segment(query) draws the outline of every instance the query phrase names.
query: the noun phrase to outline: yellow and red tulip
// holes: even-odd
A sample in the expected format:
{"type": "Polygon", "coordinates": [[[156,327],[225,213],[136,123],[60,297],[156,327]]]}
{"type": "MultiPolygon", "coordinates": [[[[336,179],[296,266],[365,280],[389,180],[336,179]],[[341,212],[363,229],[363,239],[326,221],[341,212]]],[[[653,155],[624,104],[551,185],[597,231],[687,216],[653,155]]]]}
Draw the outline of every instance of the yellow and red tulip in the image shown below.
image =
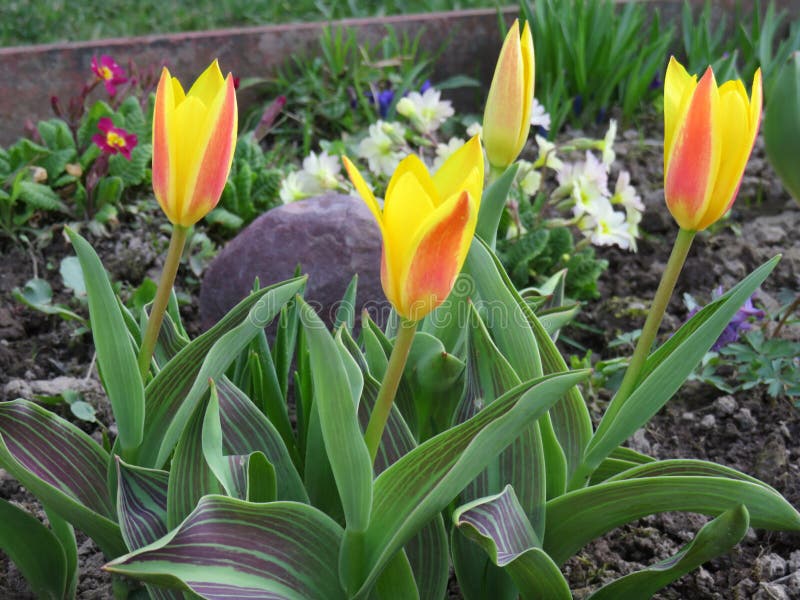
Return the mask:
{"type": "Polygon", "coordinates": [[[222,193],[231,167],[237,136],[237,105],[232,74],[224,79],[216,59],[200,76],[186,94],[178,80],[164,67],[157,89],[153,123],[153,149],[152,180],[156,198],[172,224],[188,227],[197,222],[216,206],[222,193]]]}
{"type": "Polygon", "coordinates": [[[671,58],[665,78],[664,105],[665,123],[664,164],[664,181],[666,204],[680,228],[690,231],[703,230],[723,216],[733,203],[758,131],[762,106],[762,81],[760,69],[755,72],[750,99],[741,80],[729,81],[718,87],[710,66],[699,81],[685,70],[675,59],[671,58]]]}
{"type": "Polygon", "coordinates": [[[378,222],[383,239],[381,281],[386,296],[401,317],[417,322],[447,298],[466,258],[476,227],[484,176],[484,161],[479,138],[475,136],[450,157],[432,177],[418,156],[410,155],[399,164],[388,185],[382,209],[358,170],[345,156],[343,160],[350,179],[378,222]]]}
{"type": "Polygon", "coordinates": [[[534,91],[535,68],[533,43],[530,27],[526,21],[520,38],[518,21],[515,21],[506,37],[500,53],[487,99],[483,122],[483,140],[489,162],[495,168],[504,169],[514,162],[527,141],[529,132],[534,91]]]}

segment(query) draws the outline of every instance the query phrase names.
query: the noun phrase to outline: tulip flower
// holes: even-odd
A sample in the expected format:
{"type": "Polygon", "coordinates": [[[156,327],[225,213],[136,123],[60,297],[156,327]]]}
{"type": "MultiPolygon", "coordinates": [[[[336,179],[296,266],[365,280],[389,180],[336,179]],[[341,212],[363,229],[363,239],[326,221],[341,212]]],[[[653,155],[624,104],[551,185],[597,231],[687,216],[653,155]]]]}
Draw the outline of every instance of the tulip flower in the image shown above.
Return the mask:
{"type": "Polygon", "coordinates": [[[196,223],[216,206],[223,190],[231,167],[237,135],[237,105],[232,74],[223,78],[216,59],[185,94],[179,81],[164,68],[157,88],[153,124],[153,149],[152,178],[155,195],[164,212],[173,224],[188,227],[196,223]]]}
{"type": "Polygon", "coordinates": [[[381,277],[384,292],[400,316],[409,321],[418,321],[447,298],[464,262],[475,230],[483,184],[483,159],[480,142],[477,135],[454,153],[432,177],[420,159],[412,155],[401,161],[390,180],[382,209],[358,170],[345,156],[343,160],[350,179],[378,222],[383,238],[381,277]]]}
{"type": "Polygon", "coordinates": [[[186,94],[178,80],[164,68],[157,88],[153,119],[153,135],[152,183],[155,195],[161,207],[174,226],[162,274],[139,352],[139,367],[143,380],[147,377],[155,344],[177,271],[189,228],[215,207],[220,198],[230,171],[237,137],[237,107],[234,80],[231,73],[224,79],[216,60],[200,76],[186,94]]]}
{"type": "Polygon", "coordinates": [[[535,70],[533,40],[527,21],[520,40],[518,21],[515,21],[506,37],[500,53],[486,103],[483,122],[483,139],[488,159],[494,169],[503,170],[514,162],[524,146],[528,137],[529,132],[534,91],[534,76],[535,70]]]}
{"type": "Polygon", "coordinates": [[[729,81],[718,87],[710,66],[698,82],[672,57],[666,73],[664,92],[665,131],[664,156],[664,179],[666,203],[671,213],[681,228],[691,231],[703,230],[723,216],[733,203],[758,131],[762,105],[762,81],[760,69],[755,72],[750,99],[741,80],[729,81]]]}

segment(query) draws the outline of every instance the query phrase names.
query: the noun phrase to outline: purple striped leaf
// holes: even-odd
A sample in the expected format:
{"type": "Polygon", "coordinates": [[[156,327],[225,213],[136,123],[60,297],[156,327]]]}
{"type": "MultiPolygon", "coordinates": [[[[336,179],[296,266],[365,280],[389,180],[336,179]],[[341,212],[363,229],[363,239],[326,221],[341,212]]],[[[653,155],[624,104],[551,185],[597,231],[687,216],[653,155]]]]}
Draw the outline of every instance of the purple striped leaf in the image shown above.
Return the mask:
{"type": "Polygon", "coordinates": [[[202,434],[205,406],[201,405],[192,417],[177,444],[170,466],[167,499],[167,529],[171,530],[187,517],[197,504],[200,498],[208,494],[216,494],[222,491],[220,484],[207,463],[203,454],[202,434]]]}
{"type": "MultiPolygon", "coordinates": [[[[673,476],[638,477],[606,482],[571,492],[548,502],[546,532],[543,542],[545,551],[559,564],[566,560],[591,540],[618,526],[651,514],[670,511],[694,512],[714,516],[740,505],[746,505],[753,526],[769,529],[800,531],[800,513],[781,496],[768,486],[739,478],[731,479],[724,476],[706,476],[679,475],[673,476]]],[[[638,468],[659,468],[655,462],[638,468]]]]}
{"type": "Polygon", "coordinates": [[[725,512],[704,526],[690,543],[685,546],[675,555],[639,571],[631,573],[604,586],[590,596],[588,600],[636,600],[647,597],[653,597],[657,591],[705,563],[730,551],[746,534],[749,522],[749,515],[745,506],[741,505],[725,512]]]}
{"type": "Polygon", "coordinates": [[[167,533],[167,495],[169,474],[165,471],[144,468],[126,464],[116,456],[118,489],[117,493],[117,512],[122,535],[129,549],[135,550],[153,542],[167,533]]]}
{"type": "Polygon", "coordinates": [[[526,600],[545,598],[555,600],[572,600],[568,584],[556,565],[541,548],[541,544],[511,486],[507,486],[500,494],[477,500],[459,508],[453,513],[454,524],[486,552],[494,565],[505,569],[519,589],[521,597],[526,600]]]}
{"type": "MultiPolygon", "coordinates": [[[[203,372],[207,357],[213,346],[234,330],[240,333],[235,341],[245,344],[273,318],[283,304],[288,301],[305,283],[304,276],[265,288],[248,296],[221,319],[216,325],[183,348],[177,355],[164,366],[148,385],[145,391],[146,406],[143,442],[136,457],[137,464],[148,467],[160,467],[165,461],[207,387],[207,379],[212,373],[203,372]]],[[[227,348],[231,357],[239,354],[227,348]]],[[[224,371],[224,367],[215,366],[217,371],[224,371]]]]}
{"type": "Polygon", "coordinates": [[[274,468],[277,481],[277,500],[295,500],[301,502],[308,502],[308,495],[281,436],[269,420],[242,391],[224,376],[218,383],[217,388],[219,407],[218,414],[222,437],[222,454],[227,455],[250,455],[256,452],[261,452],[274,468]]]}
{"type": "Polygon", "coordinates": [[[158,541],[109,563],[104,568],[110,572],[153,584],[174,587],[192,592],[210,600],[237,598],[307,600],[336,600],[345,598],[338,576],[338,557],[343,531],[334,521],[313,507],[295,502],[250,503],[222,496],[208,496],[201,499],[197,507],[180,526],[158,541]]]}
{"type": "Polygon", "coordinates": [[[52,413],[26,400],[0,403],[0,464],[41,501],[57,514],[83,531],[94,540],[107,556],[116,556],[125,552],[125,545],[116,522],[114,506],[107,487],[107,474],[109,455],[90,437],[72,424],[52,413]]]}
{"type": "Polygon", "coordinates": [[[512,390],[480,412],[468,421],[430,439],[401,458],[384,471],[375,481],[371,521],[364,535],[363,558],[364,564],[363,581],[358,593],[363,593],[371,587],[375,579],[392,555],[453,500],[463,488],[483,470],[488,463],[535,421],[572,386],[586,378],[588,371],[577,371],[537,379],[512,390]]]}

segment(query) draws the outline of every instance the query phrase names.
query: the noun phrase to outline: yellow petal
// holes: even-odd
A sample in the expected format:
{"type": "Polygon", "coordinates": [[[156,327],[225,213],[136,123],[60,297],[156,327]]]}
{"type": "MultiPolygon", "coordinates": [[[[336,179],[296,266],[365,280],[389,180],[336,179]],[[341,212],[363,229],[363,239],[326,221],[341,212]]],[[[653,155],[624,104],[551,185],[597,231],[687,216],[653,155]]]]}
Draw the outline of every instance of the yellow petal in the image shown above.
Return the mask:
{"type": "Polygon", "coordinates": [[[175,223],[178,217],[174,210],[175,186],[175,173],[174,158],[170,141],[170,131],[173,118],[175,102],[174,87],[168,70],[164,67],[156,92],[152,134],[153,146],[152,169],[152,182],[155,196],[162,209],[171,222],[175,223]]]}
{"type": "Polygon", "coordinates": [[[684,67],[673,57],[671,57],[666,73],[664,85],[664,115],[665,121],[664,166],[665,174],[668,168],[669,159],[672,154],[675,138],[676,130],[683,121],[694,91],[696,87],[696,76],[688,74],[684,67]]]}
{"type": "Polygon", "coordinates": [[[412,154],[403,159],[398,165],[389,182],[385,196],[387,204],[390,198],[396,196],[393,192],[396,182],[400,180],[406,173],[412,173],[426,192],[427,197],[435,204],[439,202],[437,189],[431,176],[423,162],[417,156],[412,154]]]}
{"type": "Polygon", "coordinates": [[[433,182],[436,188],[440,204],[465,189],[469,191],[470,195],[479,205],[483,190],[484,176],[484,159],[479,136],[476,135],[450,156],[442,165],[433,176],[433,182]]]}
{"type": "Polygon", "coordinates": [[[217,60],[214,60],[208,68],[199,76],[190,89],[187,95],[198,99],[207,107],[211,105],[221,89],[224,85],[225,80],[222,74],[217,60]]]}
{"type": "Polygon", "coordinates": [[[521,152],[529,136],[532,106],[534,94],[535,76],[535,59],[533,41],[529,23],[526,21],[523,29],[521,41],[521,50],[523,61],[523,110],[522,119],[520,125],[519,137],[517,146],[521,152]]]}
{"type": "Polygon", "coordinates": [[[204,149],[198,145],[201,134],[201,127],[207,112],[206,106],[199,100],[192,96],[188,96],[174,110],[172,122],[170,126],[170,140],[171,158],[175,157],[173,161],[175,176],[173,211],[179,221],[183,214],[187,196],[193,186],[193,179],[196,174],[196,162],[204,149]]]}
{"type": "Polygon", "coordinates": [[[383,219],[380,207],[373,193],[360,173],[353,163],[346,156],[342,156],[342,160],[349,178],[353,184],[356,190],[372,213],[382,232],[383,230],[383,219]]]}

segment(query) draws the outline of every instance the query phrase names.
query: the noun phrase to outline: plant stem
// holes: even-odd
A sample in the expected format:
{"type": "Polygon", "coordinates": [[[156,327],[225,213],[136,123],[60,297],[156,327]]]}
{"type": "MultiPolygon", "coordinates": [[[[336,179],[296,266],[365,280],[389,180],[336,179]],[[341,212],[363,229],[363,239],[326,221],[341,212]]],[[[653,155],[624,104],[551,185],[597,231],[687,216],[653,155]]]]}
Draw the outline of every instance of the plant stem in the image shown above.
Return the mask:
{"type": "Polygon", "coordinates": [[[188,228],[174,224],[167,255],[159,284],[143,338],[138,358],[139,368],[143,381],[149,370],[152,357],[164,315],[174,283],[188,233],[188,228]]]}
{"type": "Polygon", "coordinates": [[[653,300],[652,306],[649,312],[629,365],[619,389],[614,399],[617,406],[621,406],[635,388],[656,336],[668,303],[671,297],[678,277],[681,271],[689,251],[696,232],[687,230],[681,228],[676,239],[666,267],[653,300]]]}
{"type": "Polygon", "coordinates": [[[506,169],[501,167],[497,167],[490,164],[489,176],[488,176],[485,187],[487,187],[499,178],[504,173],[506,169]]]}
{"type": "Polygon", "coordinates": [[[370,454],[370,458],[374,462],[386,422],[390,413],[416,331],[417,322],[401,318],[396,339],[380,389],[365,432],[365,441],[370,454]]]}

